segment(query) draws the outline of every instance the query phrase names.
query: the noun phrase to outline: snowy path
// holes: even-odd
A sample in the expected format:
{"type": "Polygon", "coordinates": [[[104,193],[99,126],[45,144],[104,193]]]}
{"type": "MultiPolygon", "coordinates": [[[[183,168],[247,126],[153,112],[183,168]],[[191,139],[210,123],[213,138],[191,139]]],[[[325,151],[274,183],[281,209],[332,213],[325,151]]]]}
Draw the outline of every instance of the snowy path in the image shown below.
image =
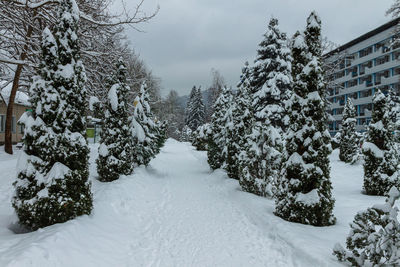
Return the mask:
{"type": "MultiPolygon", "coordinates": [[[[157,157],[148,168],[141,167],[136,169],[134,175],[122,178],[112,183],[101,183],[95,180],[95,149],[92,149],[91,168],[94,197],[94,210],[92,215],[81,217],[63,224],[55,225],[28,234],[14,234],[7,227],[16,219],[9,202],[12,190],[11,185],[14,168],[0,164],[0,170],[7,173],[9,183],[0,184],[1,199],[0,208],[0,266],[190,266],[340,266],[331,255],[331,249],[335,241],[343,242],[348,230],[347,224],[354,214],[352,210],[347,211],[351,217],[331,228],[318,228],[285,222],[273,215],[273,201],[241,192],[237,181],[228,178],[222,170],[211,172],[206,161],[206,153],[196,151],[188,144],[180,143],[170,139],[157,157]]],[[[358,174],[358,169],[354,173],[358,174]]]]}

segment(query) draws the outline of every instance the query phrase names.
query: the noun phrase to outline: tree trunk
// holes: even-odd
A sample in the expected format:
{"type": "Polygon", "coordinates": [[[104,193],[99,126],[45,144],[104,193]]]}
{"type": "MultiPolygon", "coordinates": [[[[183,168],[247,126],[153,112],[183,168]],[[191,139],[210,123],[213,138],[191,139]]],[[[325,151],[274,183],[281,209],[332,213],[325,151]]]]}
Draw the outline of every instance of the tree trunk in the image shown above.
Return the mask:
{"type": "MultiPolygon", "coordinates": [[[[14,76],[13,83],[8,102],[7,108],[5,128],[5,144],[4,148],[6,153],[13,154],[12,143],[12,117],[15,98],[16,94],[18,90],[20,78],[22,73],[23,64],[18,64],[14,76]]],[[[24,45],[24,49],[20,56],[20,61],[25,61],[27,57],[28,43],[28,39],[30,39],[32,35],[33,31],[33,27],[30,25],[27,30],[26,39],[26,44],[24,45]]],[[[35,13],[34,15],[36,15],[36,11],[35,13]]]]}

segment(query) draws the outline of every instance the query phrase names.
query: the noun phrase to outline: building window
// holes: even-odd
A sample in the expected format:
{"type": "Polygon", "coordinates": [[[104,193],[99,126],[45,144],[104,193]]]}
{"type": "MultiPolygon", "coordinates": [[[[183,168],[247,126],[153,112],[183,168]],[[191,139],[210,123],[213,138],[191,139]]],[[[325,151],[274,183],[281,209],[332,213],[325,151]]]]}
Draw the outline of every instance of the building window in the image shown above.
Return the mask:
{"type": "Polygon", "coordinates": [[[366,89],[368,90],[364,90],[360,92],[360,98],[368,97],[372,95],[372,89],[366,89]]]}
{"type": "Polygon", "coordinates": [[[358,85],[358,80],[356,79],[352,80],[351,79],[348,83],[348,87],[353,87],[358,85]]]}
{"type": "Polygon", "coordinates": [[[381,42],[377,44],[376,45],[376,50],[378,51],[380,48],[382,51],[382,53],[386,53],[386,52],[390,51],[390,47],[389,49],[390,44],[390,40],[386,40],[381,42]]]}
{"type": "Polygon", "coordinates": [[[389,76],[389,70],[385,70],[385,71],[378,72],[376,75],[376,79],[375,84],[378,85],[382,83],[382,78],[388,78],[389,76]]]}
{"type": "Polygon", "coordinates": [[[385,55],[385,56],[380,57],[376,59],[376,64],[377,66],[380,65],[384,64],[390,61],[390,57],[389,55],[385,55]]]}
{"type": "Polygon", "coordinates": [[[358,94],[356,91],[355,93],[349,94],[348,97],[352,98],[354,100],[358,98],[358,94]]]}
{"type": "Polygon", "coordinates": [[[360,73],[358,74],[362,75],[365,74],[366,68],[372,68],[373,62],[371,61],[367,61],[369,62],[366,62],[360,65],[360,73]]]}
{"type": "Polygon", "coordinates": [[[394,69],[393,74],[394,75],[399,75],[400,73],[400,67],[398,67],[394,69]]]}
{"type": "Polygon", "coordinates": [[[364,76],[360,78],[360,84],[363,84],[365,82],[367,87],[370,86],[372,86],[372,75],[366,75],[368,76],[364,76]]]}
{"type": "Polygon", "coordinates": [[[367,116],[371,114],[372,108],[372,103],[370,103],[366,104],[360,105],[360,111],[359,116],[367,116]]]}
{"type": "Polygon", "coordinates": [[[341,78],[345,76],[345,71],[343,70],[344,71],[337,72],[336,75],[336,79],[337,79],[341,78]]]}
{"type": "Polygon", "coordinates": [[[23,124],[19,124],[19,130],[20,134],[24,134],[25,126],[23,124]]]}
{"type": "MultiPolygon", "coordinates": [[[[395,51],[393,54],[393,59],[396,60],[400,59],[400,51],[395,51]]],[[[400,46],[400,43],[399,44],[400,46]]]]}
{"type": "Polygon", "coordinates": [[[369,47],[364,49],[360,51],[360,58],[368,55],[372,53],[373,51],[373,47],[371,46],[369,47]]]}
{"type": "Polygon", "coordinates": [[[6,116],[4,114],[0,114],[0,133],[6,132],[5,131],[5,122],[6,116]]]}
{"type": "Polygon", "coordinates": [[[351,68],[350,69],[349,67],[348,72],[351,73],[352,77],[356,77],[358,74],[358,67],[356,66],[351,68]]]}

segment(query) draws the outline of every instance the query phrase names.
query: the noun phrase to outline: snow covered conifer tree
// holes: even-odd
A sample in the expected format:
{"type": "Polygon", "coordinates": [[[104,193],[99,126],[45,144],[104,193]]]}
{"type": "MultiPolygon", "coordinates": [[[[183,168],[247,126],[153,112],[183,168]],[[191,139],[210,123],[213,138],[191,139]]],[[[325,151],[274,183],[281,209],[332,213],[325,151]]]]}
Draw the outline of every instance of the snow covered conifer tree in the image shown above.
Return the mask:
{"type": "Polygon", "coordinates": [[[242,155],[245,150],[247,142],[246,136],[249,134],[253,121],[253,114],[251,110],[251,100],[249,91],[250,89],[249,80],[251,73],[247,62],[245,62],[238,86],[238,90],[231,108],[231,113],[232,123],[228,124],[227,131],[229,150],[229,155],[227,159],[225,168],[230,178],[239,179],[240,175],[240,170],[242,155]]]}
{"type": "Polygon", "coordinates": [[[373,107],[371,123],[368,127],[366,138],[362,150],[364,157],[364,188],[367,195],[385,195],[393,185],[399,188],[400,184],[398,167],[399,161],[399,157],[394,145],[392,129],[393,131],[392,123],[389,112],[388,101],[387,97],[380,91],[378,91],[373,98],[373,107]]]}
{"type": "Polygon", "coordinates": [[[196,147],[197,150],[202,151],[206,151],[207,149],[207,145],[208,141],[211,136],[211,133],[210,124],[206,123],[198,127],[198,128],[193,135],[192,145],[196,147]]]}
{"type": "Polygon", "coordinates": [[[210,166],[213,170],[220,168],[224,163],[225,159],[224,158],[223,153],[225,146],[225,126],[226,113],[229,107],[229,101],[231,93],[227,87],[224,87],[221,93],[217,99],[214,105],[214,112],[212,116],[211,125],[211,135],[208,141],[208,151],[207,149],[208,162],[210,166]]]}
{"type": "Polygon", "coordinates": [[[191,142],[192,136],[192,131],[189,126],[185,125],[182,130],[181,133],[180,138],[179,136],[179,141],[184,142],[191,142]]]}
{"type": "Polygon", "coordinates": [[[280,171],[281,155],[283,148],[282,136],[283,132],[285,112],[284,107],[284,103],[287,91],[291,88],[291,61],[290,50],[287,45],[286,35],[278,30],[278,20],[272,18],[269,23],[267,32],[264,35],[264,39],[260,44],[260,46],[250,82],[251,86],[252,107],[254,108],[255,123],[252,127],[251,133],[247,136],[248,140],[246,151],[245,162],[240,175],[240,182],[244,190],[262,196],[273,196],[276,180],[280,171]]]}
{"type": "Polygon", "coordinates": [[[390,99],[389,104],[390,113],[390,117],[393,122],[394,134],[394,140],[398,145],[400,142],[400,94],[399,90],[392,87],[389,92],[390,99]]]}
{"type": "Polygon", "coordinates": [[[191,91],[189,97],[188,101],[186,105],[185,114],[185,125],[189,125],[191,119],[193,106],[193,103],[197,93],[197,90],[195,86],[194,86],[191,91]]]}
{"type": "Polygon", "coordinates": [[[200,86],[199,88],[193,87],[187,107],[186,112],[186,125],[193,131],[195,131],[200,125],[204,124],[205,118],[205,108],[203,103],[201,91],[200,86]]]}
{"type": "Polygon", "coordinates": [[[127,95],[129,91],[129,87],[126,83],[126,67],[121,58],[117,63],[115,71],[109,82],[109,89],[107,102],[104,106],[105,110],[104,112],[99,150],[99,156],[97,160],[97,169],[99,176],[99,181],[108,182],[118,179],[122,174],[128,175],[132,173],[133,169],[132,150],[133,152],[132,141],[132,136],[130,126],[130,121],[128,111],[127,95]]]}
{"type": "Polygon", "coordinates": [[[236,101],[236,95],[235,97],[231,91],[228,97],[228,104],[227,109],[221,122],[225,127],[223,136],[224,144],[222,152],[222,156],[224,160],[224,164],[223,166],[227,173],[230,178],[239,179],[238,172],[238,159],[237,157],[239,153],[239,147],[236,141],[237,138],[235,128],[235,121],[234,114],[237,108],[236,101]]]}
{"type": "Polygon", "coordinates": [[[335,245],[333,254],[341,261],[347,262],[355,266],[400,266],[400,224],[398,220],[398,207],[395,206],[395,202],[400,198],[400,192],[396,187],[392,187],[389,192],[385,204],[379,204],[358,213],[350,225],[351,229],[346,241],[347,250],[343,248],[339,243],[335,245]]]}
{"type": "Polygon", "coordinates": [[[343,117],[342,127],[340,133],[341,138],[340,139],[340,148],[339,159],[347,163],[354,163],[357,161],[359,154],[359,143],[358,138],[356,132],[356,112],[352,102],[350,98],[348,98],[346,104],[344,108],[343,117]]]}
{"type": "Polygon", "coordinates": [[[162,121],[162,122],[158,124],[158,130],[156,138],[157,140],[157,145],[158,151],[163,147],[166,141],[167,137],[167,121],[162,121]]]}
{"type": "Polygon", "coordinates": [[[21,224],[32,229],[36,229],[69,220],[84,214],[90,214],[92,207],[92,196],[88,179],[88,155],[89,151],[85,137],[86,125],[85,117],[87,105],[86,101],[85,72],[80,57],[79,41],[77,36],[79,16],[79,10],[74,0],[62,0],[59,5],[58,16],[58,22],[54,29],[54,36],[47,27],[43,32],[42,43],[42,61],[38,69],[38,75],[34,77],[31,92],[32,113],[24,115],[20,121],[25,127],[24,142],[25,146],[20,158],[18,168],[18,177],[14,185],[16,190],[12,203],[21,224]]]}
{"type": "Polygon", "coordinates": [[[330,225],[335,223],[335,219],[332,213],[334,204],[334,200],[331,192],[332,188],[330,180],[329,154],[331,150],[330,143],[331,138],[327,129],[327,120],[325,94],[325,85],[323,73],[321,66],[321,20],[313,11],[307,20],[307,26],[304,38],[298,31],[295,35],[292,44],[293,65],[292,69],[293,83],[293,92],[288,103],[288,108],[290,123],[286,139],[286,156],[284,160],[282,176],[276,196],[275,214],[285,220],[318,226],[330,225]]]}
{"type": "Polygon", "coordinates": [[[150,161],[156,154],[154,150],[155,144],[155,137],[154,133],[155,125],[154,121],[151,118],[151,112],[150,107],[148,101],[148,95],[146,91],[146,86],[145,81],[141,87],[139,95],[135,98],[134,103],[134,113],[131,119],[131,126],[133,137],[133,148],[134,146],[133,155],[133,161],[138,165],[148,165],[150,161]]]}

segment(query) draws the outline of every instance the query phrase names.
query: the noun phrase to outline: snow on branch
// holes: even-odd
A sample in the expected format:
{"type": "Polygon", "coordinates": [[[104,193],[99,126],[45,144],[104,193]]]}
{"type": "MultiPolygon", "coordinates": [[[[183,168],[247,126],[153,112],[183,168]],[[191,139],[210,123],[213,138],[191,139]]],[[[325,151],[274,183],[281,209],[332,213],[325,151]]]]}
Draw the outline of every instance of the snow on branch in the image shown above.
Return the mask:
{"type": "Polygon", "coordinates": [[[18,5],[27,7],[31,9],[37,9],[49,4],[56,4],[61,3],[57,0],[45,0],[37,2],[32,2],[28,0],[13,0],[14,3],[18,5]]]}
{"type": "Polygon", "coordinates": [[[24,65],[28,64],[28,62],[20,60],[16,60],[8,58],[0,57],[0,62],[8,64],[19,65],[24,65]]]}

